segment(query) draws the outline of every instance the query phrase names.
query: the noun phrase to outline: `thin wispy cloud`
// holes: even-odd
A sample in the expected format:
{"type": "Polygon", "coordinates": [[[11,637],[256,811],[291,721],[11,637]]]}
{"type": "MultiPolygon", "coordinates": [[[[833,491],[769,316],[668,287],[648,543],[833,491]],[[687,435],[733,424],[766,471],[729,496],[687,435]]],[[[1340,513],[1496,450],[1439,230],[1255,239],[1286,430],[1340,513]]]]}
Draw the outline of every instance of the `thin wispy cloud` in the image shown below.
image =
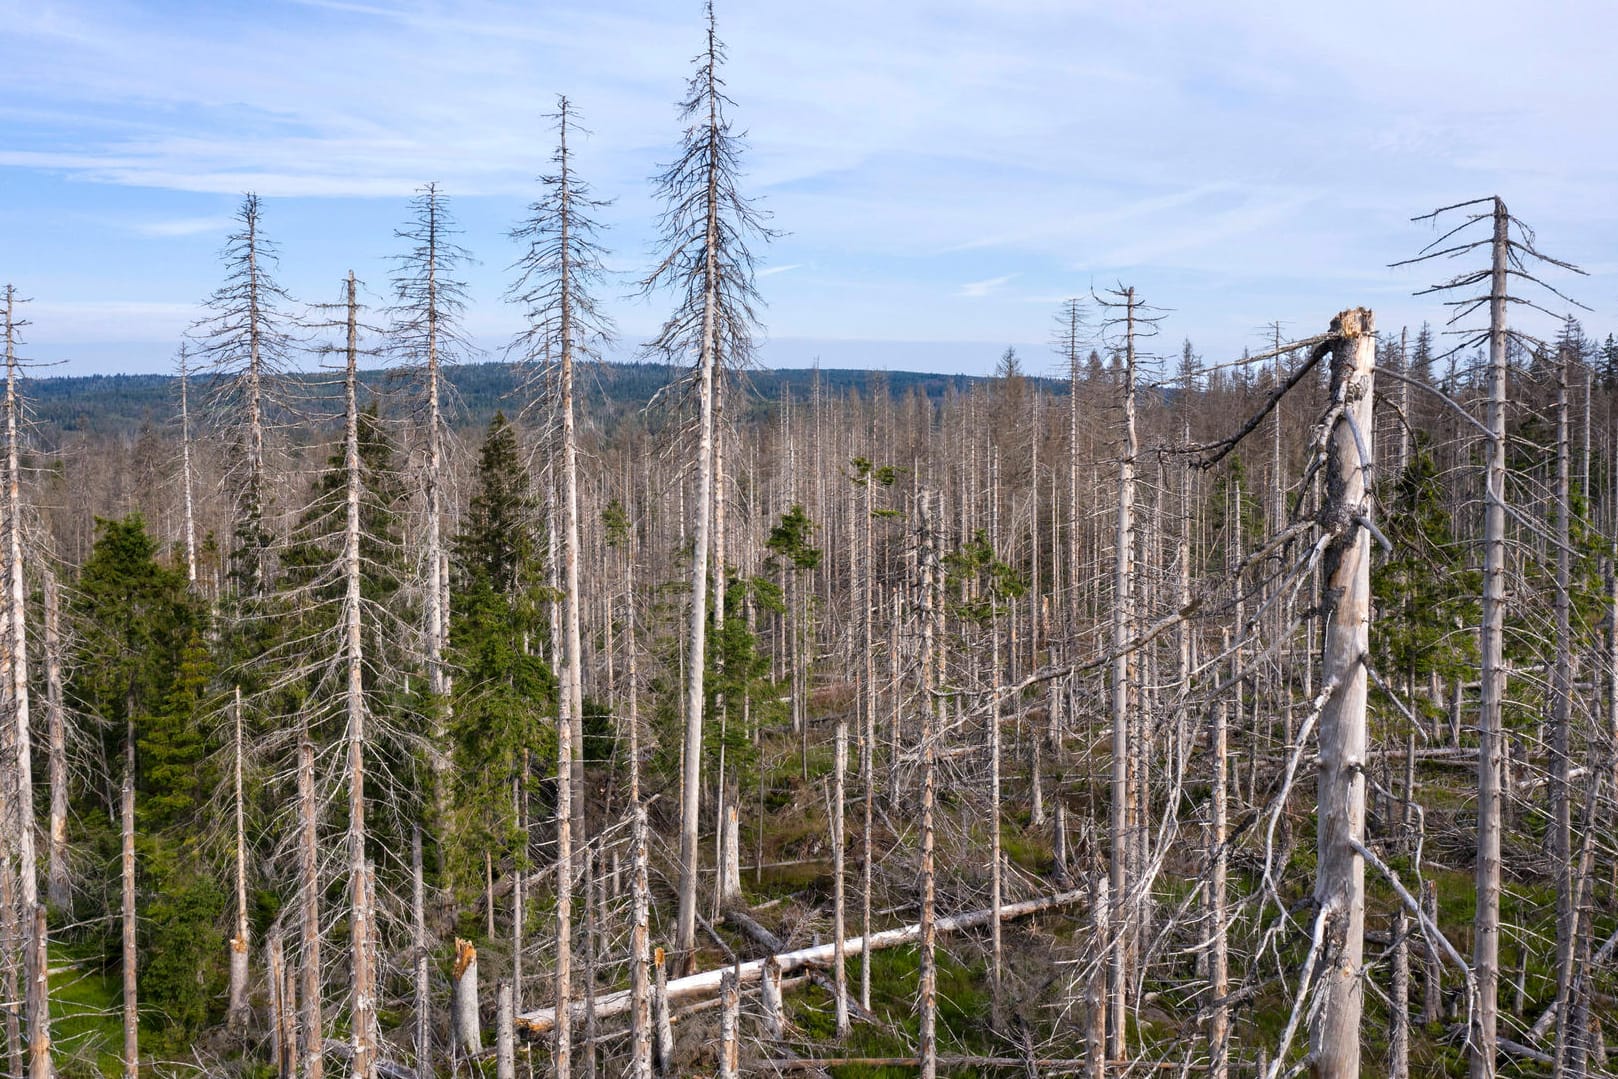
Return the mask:
{"type": "MultiPolygon", "coordinates": [[[[1445,6],[1366,0],[1361,16],[1377,29],[1368,47],[1311,11],[1246,1],[1213,6],[1178,0],[1136,11],[1086,0],[965,0],[942,7],[920,0],[868,5],[829,0],[812,10],[780,5],[720,5],[736,127],[747,132],[746,183],[783,232],[760,275],[772,337],[976,341],[1036,337],[1035,301],[1122,277],[1176,312],[1166,334],[1193,337],[1216,353],[1241,345],[1240,327],[1281,318],[1304,326],[1375,293],[1385,322],[1442,316],[1403,294],[1425,282],[1385,268],[1426,239],[1408,218],[1435,205],[1499,191],[1557,254],[1586,263],[1618,245],[1618,135],[1605,53],[1618,9],[1581,3],[1575,36],[1497,0],[1481,0],[1460,20],[1445,6]],[[1516,78],[1500,80],[1475,58],[1509,49],[1516,78]],[[939,310],[938,295],[974,301],[939,310]]],[[[674,106],[701,40],[700,4],[559,0],[542,12],[513,0],[306,0],[200,7],[90,0],[0,1],[9,32],[0,45],[0,98],[8,134],[0,165],[12,218],[0,220],[0,248],[35,272],[99,295],[133,295],[155,272],[175,295],[207,295],[214,267],[206,263],[123,269],[129,258],[97,258],[94,272],[52,240],[101,220],[132,221],[130,240],[205,238],[242,190],[264,194],[289,281],[312,295],[352,262],[370,259],[380,281],[396,212],[345,205],[395,206],[428,179],[465,203],[469,243],[484,261],[468,278],[479,318],[499,323],[510,230],[548,166],[554,94],[567,91],[593,134],[577,147],[579,168],[613,205],[602,213],[615,263],[638,279],[653,247],[656,211],[647,178],[672,157],[679,137],[674,106]]],[[[1618,271],[1604,270],[1576,287],[1598,323],[1614,314],[1618,271]]],[[[657,323],[656,302],[611,299],[621,324],[657,323]]]]}
{"type": "Polygon", "coordinates": [[[979,281],[971,282],[960,285],[955,293],[958,297],[976,299],[984,298],[1002,290],[1020,275],[1013,273],[979,281]]]}
{"type": "Polygon", "coordinates": [[[156,238],[183,237],[215,233],[222,236],[231,228],[232,220],[224,216],[178,218],[163,220],[132,222],[127,227],[138,235],[156,238]]]}

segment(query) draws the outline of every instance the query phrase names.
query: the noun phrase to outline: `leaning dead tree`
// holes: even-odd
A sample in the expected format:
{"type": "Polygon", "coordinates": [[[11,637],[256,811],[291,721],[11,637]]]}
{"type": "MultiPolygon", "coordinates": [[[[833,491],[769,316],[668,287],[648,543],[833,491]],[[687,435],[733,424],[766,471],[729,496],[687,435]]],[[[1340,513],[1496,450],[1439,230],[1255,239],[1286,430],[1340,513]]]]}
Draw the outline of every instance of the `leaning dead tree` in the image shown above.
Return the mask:
{"type": "MultiPolygon", "coordinates": [[[[577,432],[575,418],[575,378],[578,364],[599,361],[601,348],[610,338],[611,322],[599,309],[591,292],[605,273],[591,212],[601,206],[574,170],[568,138],[580,132],[565,95],[556,103],[557,147],[552,159],[554,171],[542,178],[543,196],[529,207],[529,217],[512,235],[528,246],[515,266],[520,275],[507,296],[523,308],[527,326],[510,348],[522,368],[526,413],[538,413],[560,454],[562,664],[558,720],[557,853],[555,991],[559,1001],[571,1000],[573,853],[575,841],[583,842],[582,825],[586,795],[583,768],[583,664],[580,628],[580,541],[577,432]]],[[[554,1041],[554,1068],[558,1079],[571,1075],[572,1034],[566,1009],[562,1010],[554,1041]]]]}
{"type": "Polygon", "coordinates": [[[699,852],[700,804],[710,575],[712,558],[718,387],[726,366],[744,365],[751,358],[757,299],[751,241],[769,236],[760,213],[740,192],[741,137],[733,131],[726,111],[733,106],[721,75],[726,49],[717,34],[712,3],[708,3],[706,40],[679,111],[686,128],[678,158],[657,177],[658,194],[664,205],[660,221],[665,255],[642,283],[647,292],[667,287],[676,292],[676,307],[650,346],[654,351],[693,366],[698,396],[695,473],[685,695],[683,707],[684,753],[680,809],[679,911],[674,948],[688,968],[694,961],[699,852]]]}

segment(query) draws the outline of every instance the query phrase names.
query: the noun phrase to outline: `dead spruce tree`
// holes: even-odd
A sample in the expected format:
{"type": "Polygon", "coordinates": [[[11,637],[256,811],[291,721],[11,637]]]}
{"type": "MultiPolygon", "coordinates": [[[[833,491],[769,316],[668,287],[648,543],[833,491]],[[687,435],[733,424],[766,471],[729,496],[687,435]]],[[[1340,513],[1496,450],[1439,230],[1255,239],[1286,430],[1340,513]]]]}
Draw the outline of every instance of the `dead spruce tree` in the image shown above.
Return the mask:
{"type": "Polygon", "coordinates": [[[642,283],[646,292],[668,287],[676,292],[676,306],[650,346],[675,361],[692,364],[698,397],[689,620],[684,707],[684,762],[681,786],[679,908],[674,947],[686,969],[694,969],[707,626],[713,512],[717,389],[727,369],[746,364],[751,357],[757,298],[751,241],[768,237],[761,213],[740,193],[742,138],[733,130],[726,111],[734,104],[725,92],[721,72],[726,50],[717,35],[712,2],[707,5],[706,42],[679,108],[681,121],[687,125],[678,158],[657,177],[662,245],[666,253],[642,283]]]}
{"type": "Polygon", "coordinates": [[[1449,302],[1454,310],[1449,324],[1456,325],[1481,308],[1488,311],[1487,330],[1465,334],[1458,348],[1487,342],[1488,354],[1485,436],[1482,623],[1480,628],[1481,686],[1478,725],[1478,806],[1473,968],[1477,998],[1470,1008],[1469,1058],[1471,1079],[1494,1079],[1498,1049],[1501,914],[1502,760],[1502,706],[1506,691],[1503,649],[1507,578],[1507,441],[1508,341],[1513,335],[1506,316],[1511,302],[1545,310],[1540,305],[1513,293],[1511,278],[1534,284],[1566,300],[1527,268],[1534,263],[1582,272],[1535,249],[1533,233],[1512,217],[1499,196],[1446,206],[1414,220],[1462,220],[1404,265],[1463,256],[1485,248],[1490,252],[1489,268],[1465,271],[1418,294],[1462,292],[1462,299],[1449,302]],[[1487,225],[1488,238],[1473,238],[1478,225],[1487,225]],[[1472,290],[1487,282],[1487,292],[1476,296],[1472,290]]]}
{"type": "MultiPolygon", "coordinates": [[[[5,602],[0,621],[0,668],[5,675],[0,697],[3,701],[9,757],[0,766],[0,801],[4,802],[5,818],[0,824],[0,857],[9,863],[15,883],[15,898],[0,896],[8,907],[6,950],[21,949],[22,956],[5,955],[7,969],[21,969],[24,979],[23,998],[30,1079],[46,1079],[52,1072],[44,917],[38,891],[28,656],[25,509],[22,493],[23,404],[18,383],[21,376],[20,330],[28,324],[16,309],[19,302],[14,285],[6,284],[4,292],[5,393],[4,398],[5,480],[3,516],[5,602]]],[[[13,1060],[21,1049],[13,1037],[13,1060]]]]}
{"type": "MultiPolygon", "coordinates": [[[[507,297],[522,307],[527,327],[513,342],[509,352],[521,364],[525,413],[537,413],[560,458],[562,629],[562,664],[558,718],[556,944],[555,984],[558,1003],[571,1000],[573,848],[581,841],[585,792],[583,770],[583,662],[580,628],[580,541],[575,382],[577,364],[599,361],[601,347],[610,339],[611,323],[599,310],[591,292],[605,273],[591,212],[605,203],[591,198],[589,188],[574,171],[568,137],[580,133],[565,95],[556,102],[557,148],[552,159],[554,171],[541,178],[544,193],[512,236],[527,246],[515,266],[519,276],[507,297]]],[[[553,1064],[558,1079],[571,1075],[571,1009],[559,1008],[553,1064]]]]}
{"type": "MultiPolygon", "coordinates": [[[[423,640],[428,688],[442,710],[449,688],[443,655],[449,628],[449,561],[445,536],[448,437],[445,370],[471,350],[459,324],[466,305],[466,288],[457,275],[471,255],[454,240],[460,233],[438,184],[429,182],[411,201],[412,221],[394,234],[410,247],[396,258],[391,282],[395,301],[389,310],[393,351],[416,379],[414,410],[422,435],[422,460],[419,483],[423,529],[419,571],[423,597],[423,640]]],[[[433,758],[442,788],[448,760],[440,719],[434,734],[433,758]]]]}
{"type": "Polygon", "coordinates": [[[209,415],[228,449],[226,469],[233,502],[235,536],[231,554],[231,575],[235,596],[250,603],[263,599],[272,587],[271,551],[273,539],[268,522],[267,432],[271,424],[278,383],[284,374],[290,343],[287,293],[275,282],[276,246],[262,234],[262,204],[257,195],[246,194],[236,216],[240,227],[228,237],[222,254],[226,278],[205,303],[206,313],[191,329],[200,362],[210,376],[209,415]]]}
{"type": "Polygon", "coordinates": [[[1366,711],[1370,610],[1371,472],[1374,464],[1373,427],[1375,328],[1371,312],[1362,308],[1343,312],[1333,323],[1325,491],[1320,518],[1328,536],[1321,561],[1323,581],[1321,615],[1325,630],[1321,680],[1328,697],[1320,719],[1319,752],[1315,955],[1311,964],[1319,969],[1320,1006],[1311,1010],[1311,1074],[1318,1079],[1357,1079],[1360,1073],[1365,897],[1363,848],[1368,734],[1366,711]]]}

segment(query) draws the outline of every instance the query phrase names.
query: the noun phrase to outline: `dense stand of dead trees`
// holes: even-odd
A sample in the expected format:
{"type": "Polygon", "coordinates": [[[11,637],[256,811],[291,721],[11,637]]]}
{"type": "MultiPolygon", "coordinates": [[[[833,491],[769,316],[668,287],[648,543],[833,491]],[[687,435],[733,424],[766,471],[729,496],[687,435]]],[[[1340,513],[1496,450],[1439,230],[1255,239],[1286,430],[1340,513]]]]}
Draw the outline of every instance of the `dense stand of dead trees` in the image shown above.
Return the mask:
{"type": "MultiPolygon", "coordinates": [[[[1371,311],[1346,309],[1323,332],[1206,369],[1188,346],[1172,373],[1142,348],[1152,321],[1132,287],[1101,296],[1093,338],[1078,299],[1057,315],[1058,381],[1029,379],[1009,352],[997,378],[938,397],[826,388],[757,410],[744,382],[755,321],[752,244],[769,232],[746,198],[712,13],[682,113],[687,136],[662,178],[664,254],[644,285],[675,296],[653,347],[684,369],[659,405],[609,431],[582,406],[579,385],[611,330],[591,298],[604,273],[590,193],[575,171],[571,103],[559,99],[554,167],[517,238],[519,411],[533,486],[523,526],[544,557],[549,639],[515,642],[557,675],[554,693],[525,703],[555,732],[554,755],[522,750],[491,785],[511,844],[458,851],[451,724],[456,698],[452,540],[474,477],[447,405],[464,295],[446,199],[430,184],[416,200],[392,310],[394,352],[416,377],[408,401],[362,385],[365,327],[352,273],[343,288],[337,415],[308,419],[308,382],[285,378],[294,345],[256,197],[246,199],[193,354],[211,378],[204,410],[219,437],[193,442],[189,356],[182,351],[175,480],[137,496],[227,637],[282,619],[297,630],[220,673],[217,741],[224,769],[228,1052],[265,1055],[279,1075],[320,1079],[329,1058],[363,1078],[423,1076],[483,1060],[514,1078],[520,1030],[557,1076],[816,1069],[837,1062],[996,1070],[1345,1076],[1441,1069],[1438,1029],[1449,1023],[1475,1077],[1495,1076],[1502,1053],[1562,1077],[1602,1074],[1611,1007],[1618,772],[1618,389],[1571,330],[1549,345],[1512,332],[1507,308],[1544,258],[1498,198],[1439,211],[1466,219],[1422,258],[1488,251],[1489,265],[1438,286],[1461,291],[1457,319],[1485,310],[1486,359],[1436,378],[1434,352],[1379,341],[1371,311]],[[803,1033],[823,1001],[836,1044],[864,1026],[889,1055],[845,1056],[803,1033]],[[455,894],[442,880],[450,857],[482,863],[479,895],[455,894]],[[385,476],[365,457],[366,438],[402,445],[412,466],[385,476]],[[988,1001],[964,1023],[941,984],[957,974],[988,1001]],[[256,954],[249,877],[278,899],[256,954]],[[1472,869],[1465,928],[1438,900],[1466,887],[1440,866],[1472,869]],[[226,573],[200,565],[198,534],[227,538],[226,573]],[[1510,892],[1554,894],[1549,922],[1510,892]],[[1476,767],[1476,804],[1445,764],[1476,767]],[[898,977],[875,953],[913,947],[898,977]],[[373,521],[391,514],[411,522],[397,541],[373,521]],[[1475,596],[1457,586],[1471,561],[1481,565],[1475,596]],[[801,888],[766,873],[809,866],[801,888]]],[[[0,608],[0,937],[10,1071],[45,1079],[54,1064],[49,935],[74,904],[64,664],[72,666],[56,562],[83,564],[83,504],[61,505],[61,472],[28,475],[16,297],[6,289],[4,604],[0,608]],[[46,700],[45,788],[36,783],[29,703],[37,681],[46,700]],[[35,802],[50,805],[43,873],[36,852],[35,802]]],[[[101,766],[117,790],[124,1074],[140,1072],[138,736],[130,723],[121,760],[101,766]]]]}

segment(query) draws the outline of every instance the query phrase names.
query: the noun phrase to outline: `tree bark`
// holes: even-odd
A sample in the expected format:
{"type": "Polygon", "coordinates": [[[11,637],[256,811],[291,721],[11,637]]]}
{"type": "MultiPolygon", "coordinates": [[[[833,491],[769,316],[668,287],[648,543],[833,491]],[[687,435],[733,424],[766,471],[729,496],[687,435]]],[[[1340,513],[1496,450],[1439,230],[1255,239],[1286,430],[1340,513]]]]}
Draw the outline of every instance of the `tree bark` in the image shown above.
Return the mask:
{"type": "Polygon", "coordinates": [[[1480,637],[1480,682],[1476,884],[1473,965],[1478,998],[1472,1012],[1468,1065],[1471,1079],[1494,1079],[1497,1052],[1501,868],[1501,723],[1504,691],[1503,640],[1505,588],[1505,520],[1507,353],[1506,313],[1509,260],[1509,216],[1504,202],[1493,199],[1493,234],[1490,297],[1489,359],[1485,485],[1483,598],[1480,637]]]}
{"type": "Polygon", "coordinates": [[[358,432],[359,410],[357,395],[358,313],[355,277],[351,270],[347,279],[347,339],[345,385],[345,517],[343,562],[346,591],[344,603],[345,706],[348,797],[347,847],[348,851],[352,1046],[352,1074],[358,1079],[374,1079],[376,1068],[376,991],[372,946],[374,916],[366,851],[367,833],[365,784],[366,712],[363,680],[365,663],[362,628],[361,499],[363,484],[358,432]]]}
{"type": "Polygon", "coordinates": [[[236,933],[229,942],[229,983],[226,1024],[228,1029],[238,1032],[244,1029],[250,1016],[248,999],[249,953],[250,946],[246,888],[245,816],[243,781],[243,765],[244,745],[241,688],[235,686],[232,712],[234,731],[233,786],[234,838],[233,862],[236,909],[236,933]]]}
{"type": "Polygon", "coordinates": [[[44,610],[44,654],[46,669],[46,707],[50,808],[47,883],[47,899],[52,907],[65,911],[70,900],[67,841],[69,781],[66,742],[66,717],[63,699],[62,648],[60,629],[60,588],[54,571],[48,568],[43,574],[44,610]]]}
{"type": "Polygon", "coordinates": [[[1360,1073],[1360,1022],[1363,1003],[1364,861],[1357,849],[1365,835],[1365,767],[1367,763],[1366,670],[1370,615],[1370,532],[1364,523],[1372,513],[1368,479],[1373,457],[1374,322],[1370,311],[1361,308],[1345,311],[1334,320],[1331,375],[1332,407],[1322,520],[1331,533],[1323,559],[1322,610],[1326,627],[1322,665],[1322,683],[1333,688],[1322,712],[1319,731],[1318,814],[1318,869],[1314,896],[1324,923],[1323,954],[1318,958],[1320,1006],[1310,1020],[1311,1072],[1315,1079],[1357,1079],[1360,1073]]]}

